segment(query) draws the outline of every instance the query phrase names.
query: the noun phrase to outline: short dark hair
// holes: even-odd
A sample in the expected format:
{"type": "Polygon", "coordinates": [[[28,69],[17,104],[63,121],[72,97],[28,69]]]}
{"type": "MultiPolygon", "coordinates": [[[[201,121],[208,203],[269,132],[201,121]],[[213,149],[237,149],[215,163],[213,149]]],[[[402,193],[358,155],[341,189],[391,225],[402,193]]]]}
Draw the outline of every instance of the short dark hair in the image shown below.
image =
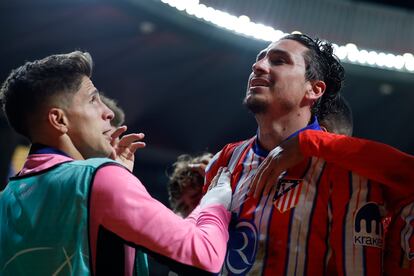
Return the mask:
{"type": "MultiPolygon", "coordinates": [[[[12,128],[19,133],[30,139],[30,122],[31,118],[38,116],[42,106],[46,103],[50,103],[53,96],[60,95],[72,95],[79,90],[83,76],[91,77],[93,64],[90,54],[86,52],[75,51],[70,53],[64,54],[52,55],[42,59],[31,62],[27,62],[23,65],[12,71],[2,85],[0,92],[0,101],[3,109],[12,128]]],[[[68,104],[63,101],[61,104],[68,104]]],[[[67,97],[65,100],[72,99],[67,97]]]]}
{"type": "Polygon", "coordinates": [[[334,100],[330,101],[329,105],[323,105],[320,110],[319,117],[319,121],[320,125],[326,128],[328,132],[345,135],[352,136],[353,130],[353,119],[352,110],[349,104],[343,96],[338,95],[334,100]]]}
{"type": "Polygon", "coordinates": [[[306,80],[321,80],[325,82],[326,86],[325,94],[316,102],[312,108],[312,113],[318,116],[319,110],[322,105],[328,104],[332,101],[335,101],[336,95],[340,92],[345,75],[345,71],[338,58],[333,53],[333,47],[331,43],[316,38],[314,39],[306,35],[295,33],[283,37],[282,39],[288,39],[296,41],[300,43],[309,49],[305,54],[304,57],[306,68],[305,76],[306,80]]]}
{"type": "Polygon", "coordinates": [[[111,121],[111,126],[115,127],[119,127],[124,123],[125,119],[125,114],[123,110],[117,103],[114,99],[109,98],[101,93],[100,96],[100,97],[102,101],[108,108],[112,110],[114,114],[114,118],[111,121]]]}

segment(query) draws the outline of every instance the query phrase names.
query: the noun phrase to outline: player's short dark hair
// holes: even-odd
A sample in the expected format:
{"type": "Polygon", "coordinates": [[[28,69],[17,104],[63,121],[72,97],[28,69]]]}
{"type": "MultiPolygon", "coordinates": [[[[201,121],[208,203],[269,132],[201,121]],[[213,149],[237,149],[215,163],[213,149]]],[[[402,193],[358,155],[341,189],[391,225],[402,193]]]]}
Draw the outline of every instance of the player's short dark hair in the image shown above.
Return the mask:
{"type": "Polygon", "coordinates": [[[306,35],[295,33],[283,37],[282,39],[288,39],[296,41],[308,48],[308,51],[305,53],[304,58],[306,67],[305,76],[306,80],[321,80],[325,82],[326,86],[325,94],[316,102],[312,108],[312,113],[315,115],[319,115],[318,113],[321,106],[326,104],[329,105],[331,101],[335,101],[336,96],[339,92],[342,86],[343,80],[344,82],[345,71],[338,58],[333,54],[333,47],[331,43],[316,38],[314,39],[306,35]]]}
{"type": "Polygon", "coordinates": [[[0,92],[0,101],[10,125],[19,133],[30,139],[30,128],[33,123],[32,119],[39,115],[39,112],[44,104],[49,102],[53,96],[55,99],[57,94],[71,97],[62,97],[61,104],[67,104],[75,92],[79,90],[83,76],[91,77],[92,72],[93,62],[89,53],[85,52],[76,51],[65,54],[52,55],[42,59],[31,62],[27,62],[23,65],[12,71],[2,85],[0,92]]]}

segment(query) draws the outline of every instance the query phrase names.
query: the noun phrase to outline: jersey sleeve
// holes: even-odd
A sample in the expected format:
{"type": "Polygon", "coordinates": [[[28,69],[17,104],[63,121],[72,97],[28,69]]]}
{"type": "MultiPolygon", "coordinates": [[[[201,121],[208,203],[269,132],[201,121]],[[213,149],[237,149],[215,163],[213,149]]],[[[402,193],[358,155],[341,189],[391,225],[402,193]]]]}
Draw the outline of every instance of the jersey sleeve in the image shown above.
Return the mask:
{"type": "Polygon", "coordinates": [[[222,150],[215,154],[211,160],[206,168],[205,181],[203,188],[203,194],[205,194],[211,182],[216,175],[218,171],[221,167],[229,167],[229,162],[234,151],[237,146],[246,141],[239,141],[239,142],[227,144],[228,145],[224,146],[222,150]]]}
{"type": "Polygon", "coordinates": [[[321,131],[307,130],[299,134],[299,142],[302,153],[306,156],[317,156],[351,171],[368,178],[384,184],[400,194],[410,195],[414,195],[414,169],[414,156],[402,152],[388,145],[364,139],[357,138],[329,133],[321,131]]]}
{"type": "MultiPolygon", "coordinates": [[[[96,174],[92,187],[90,212],[91,216],[91,235],[98,232],[98,228],[102,226],[127,241],[187,265],[194,266],[212,272],[218,272],[224,260],[228,235],[227,229],[230,218],[229,212],[222,205],[215,205],[207,207],[194,213],[192,219],[183,219],[176,215],[169,209],[149,195],[142,183],[125,169],[114,165],[110,165],[99,169],[96,174]]],[[[92,239],[91,243],[92,251],[96,248],[96,239],[92,239]]]]}

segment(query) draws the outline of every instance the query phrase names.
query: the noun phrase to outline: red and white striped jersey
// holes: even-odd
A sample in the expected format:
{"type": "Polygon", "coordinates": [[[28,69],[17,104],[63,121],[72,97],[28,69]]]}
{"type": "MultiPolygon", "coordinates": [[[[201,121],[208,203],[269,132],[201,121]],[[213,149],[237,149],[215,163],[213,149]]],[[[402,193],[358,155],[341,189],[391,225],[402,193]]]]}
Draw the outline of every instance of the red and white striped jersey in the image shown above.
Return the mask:
{"type": "Polygon", "coordinates": [[[335,164],[359,173],[371,179],[384,183],[384,188],[389,215],[386,224],[388,230],[386,234],[384,262],[384,269],[385,275],[397,275],[401,276],[410,275],[414,275],[414,205],[413,201],[414,187],[414,157],[389,146],[388,145],[368,140],[312,130],[300,132],[299,139],[302,153],[306,156],[317,156],[335,164]]]}
{"type": "Polygon", "coordinates": [[[275,183],[269,195],[254,199],[246,196],[252,178],[260,164],[267,154],[256,142],[256,137],[249,140],[226,145],[221,151],[214,156],[207,169],[206,176],[207,187],[220,167],[227,166],[232,174],[231,182],[233,191],[232,210],[234,214],[230,228],[230,238],[222,274],[227,275],[374,275],[380,275],[382,270],[382,254],[383,240],[381,219],[385,212],[383,211],[384,199],[383,190],[380,185],[317,158],[309,158],[297,166],[289,170],[275,183]]]}

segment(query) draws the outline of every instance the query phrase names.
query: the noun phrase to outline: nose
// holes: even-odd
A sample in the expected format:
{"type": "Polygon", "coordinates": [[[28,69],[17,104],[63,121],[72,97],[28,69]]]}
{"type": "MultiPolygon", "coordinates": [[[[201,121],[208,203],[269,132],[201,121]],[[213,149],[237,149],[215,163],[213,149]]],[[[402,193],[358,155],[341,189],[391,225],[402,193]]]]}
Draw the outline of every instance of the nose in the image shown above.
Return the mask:
{"type": "Polygon", "coordinates": [[[268,73],[269,65],[266,58],[262,58],[264,59],[257,60],[252,66],[252,70],[255,75],[259,75],[263,74],[268,73]]]}
{"type": "Polygon", "coordinates": [[[104,107],[103,116],[104,120],[109,120],[110,122],[113,118],[114,120],[115,115],[113,111],[107,106],[103,103],[102,103],[104,107]]]}

